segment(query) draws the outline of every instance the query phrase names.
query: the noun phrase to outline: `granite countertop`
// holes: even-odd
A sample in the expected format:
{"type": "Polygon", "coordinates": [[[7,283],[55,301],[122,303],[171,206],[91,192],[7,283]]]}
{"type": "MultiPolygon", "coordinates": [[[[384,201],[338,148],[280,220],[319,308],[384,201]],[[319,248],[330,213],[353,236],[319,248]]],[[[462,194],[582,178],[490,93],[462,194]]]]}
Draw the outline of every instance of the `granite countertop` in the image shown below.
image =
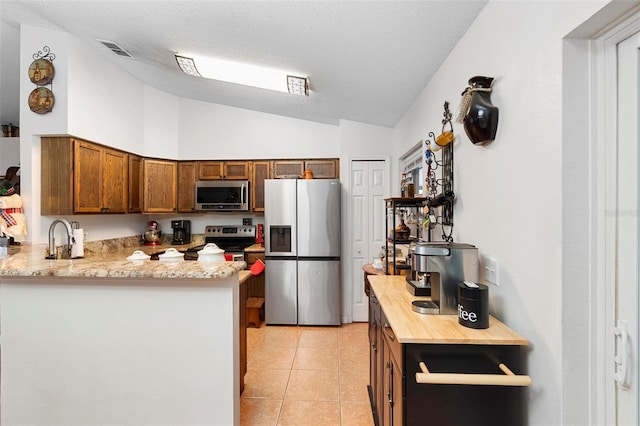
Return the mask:
{"type": "Polygon", "coordinates": [[[459,324],[457,315],[442,315],[420,314],[412,310],[412,300],[427,300],[431,298],[414,296],[406,290],[406,280],[404,276],[386,275],[369,275],[369,279],[372,291],[375,293],[386,318],[394,333],[400,343],[453,344],[494,345],[527,345],[528,341],[491,315],[489,319],[489,329],[473,329],[465,327],[459,324]]]}
{"type": "Polygon", "coordinates": [[[125,245],[118,246],[114,243],[107,243],[103,249],[85,250],[84,258],[48,260],[44,258],[48,250],[46,244],[27,244],[9,247],[9,256],[0,259],[0,277],[33,277],[37,276],[46,277],[98,277],[131,278],[198,279],[214,279],[227,278],[243,270],[246,266],[245,261],[207,263],[196,261],[161,261],[157,260],[131,261],[125,259],[136,250],[141,250],[149,255],[161,253],[168,248],[173,247],[181,251],[200,243],[195,242],[189,245],[177,246],[166,244],[157,246],[125,245]]]}

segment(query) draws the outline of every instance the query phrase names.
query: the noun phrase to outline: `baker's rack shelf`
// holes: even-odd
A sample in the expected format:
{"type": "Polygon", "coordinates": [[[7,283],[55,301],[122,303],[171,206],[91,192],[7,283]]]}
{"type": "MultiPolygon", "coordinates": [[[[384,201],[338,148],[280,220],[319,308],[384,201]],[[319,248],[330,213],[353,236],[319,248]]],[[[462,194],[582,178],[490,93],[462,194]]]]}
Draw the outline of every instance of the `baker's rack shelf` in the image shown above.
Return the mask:
{"type": "Polygon", "coordinates": [[[412,267],[406,263],[400,263],[405,256],[398,256],[399,245],[406,249],[408,256],[408,247],[411,243],[421,239],[422,227],[418,218],[422,214],[422,210],[426,203],[426,197],[392,197],[385,199],[385,212],[386,216],[385,225],[385,258],[383,267],[387,275],[398,275],[403,271],[409,270],[412,267]],[[400,216],[404,217],[412,214],[416,220],[415,234],[410,234],[408,239],[396,239],[395,230],[401,222],[396,219],[400,216]]]}

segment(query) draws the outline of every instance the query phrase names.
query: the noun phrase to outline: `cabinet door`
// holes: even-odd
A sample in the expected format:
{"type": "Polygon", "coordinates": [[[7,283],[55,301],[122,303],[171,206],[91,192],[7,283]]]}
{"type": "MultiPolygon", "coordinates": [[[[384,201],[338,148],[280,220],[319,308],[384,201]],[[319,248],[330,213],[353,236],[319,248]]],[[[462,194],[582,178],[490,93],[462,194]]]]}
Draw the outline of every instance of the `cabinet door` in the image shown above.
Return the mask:
{"type": "Polygon", "coordinates": [[[41,140],[41,177],[40,181],[41,189],[41,215],[69,215],[73,214],[74,202],[73,203],[74,193],[73,165],[74,155],[74,142],[67,137],[43,137],[41,140]]]}
{"type": "Polygon", "coordinates": [[[102,180],[103,189],[102,212],[107,213],[126,213],[128,209],[128,156],[125,152],[105,148],[103,151],[102,166],[103,173],[102,180]]]}
{"type": "Polygon", "coordinates": [[[380,391],[382,377],[380,368],[382,353],[380,350],[380,344],[379,340],[381,336],[380,331],[380,306],[376,296],[370,291],[369,306],[369,332],[370,354],[370,395],[375,425],[380,423],[379,419],[381,402],[381,389],[380,391]]]}
{"type": "Polygon", "coordinates": [[[178,186],[177,184],[178,191],[177,195],[178,199],[178,212],[193,212],[195,209],[195,191],[196,169],[196,162],[178,162],[178,186]]]}
{"type": "Polygon", "coordinates": [[[264,181],[271,178],[271,163],[268,161],[254,161],[252,165],[251,188],[250,195],[251,193],[251,207],[253,212],[264,212],[264,181]]]}
{"type": "Polygon", "coordinates": [[[304,160],[274,160],[273,163],[273,177],[277,179],[278,178],[290,177],[291,176],[302,177],[304,170],[304,160]]]}
{"type": "Polygon", "coordinates": [[[245,180],[249,179],[250,175],[250,161],[226,161],[223,165],[223,178],[232,180],[234,179],[241,180],[245,180]]]}
{"type": "Polygon", "coordinates": [[[143,211],[146,213],[174,213],[177,209],[177,192],[176,188],[177,176],[177,162],[173,161],[163,160],[144,159],[143,164],[143,211]]]}
{"type": "Polygon", "coordinates": [[[98,213],[102,212],[102,184],[103,180],[102,159],[103,151],[102,147],[80,140],[74,140],[74,212],[79,213],[98,213]]]}
{"type": "Polygon", "coordinates": [[[401,364],[395,357],[393,351],[390,354],[390,372],[391,394],[389,403],[391,412],[390,416],[392,425],[403,425],[403,396],[402,379],[403,381],[401,364]]]}
{"type": "Polygon", "coordinates": [[[135,155],[129,155],[128,166],[129,166],[128,181],[129,194],[128,199],[128,212],[133,213],[140,213],[142,210],[142,189],[143,177],[142,158],[135,155]]]}
{"type": "Polygon", "coordinates": [[[314,178],[337,179],[339,176],[338,159],[324,159],[322,160],[306,160],[304,166],[305,170],[308,169],[312,171],[314,178]]]}
{"type": "Polygon", "coordinates": [[[224,162],[220,161],[202,161],[198,163],[198,180],[212,180],[223,179],[223,170],[224,162]]]}

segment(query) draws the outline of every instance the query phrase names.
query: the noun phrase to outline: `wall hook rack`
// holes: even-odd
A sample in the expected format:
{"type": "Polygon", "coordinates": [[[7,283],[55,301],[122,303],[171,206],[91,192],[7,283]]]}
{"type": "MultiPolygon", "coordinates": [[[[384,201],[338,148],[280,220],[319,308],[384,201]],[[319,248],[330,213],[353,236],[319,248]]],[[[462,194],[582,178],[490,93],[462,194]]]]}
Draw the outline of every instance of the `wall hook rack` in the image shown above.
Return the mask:
{"type": "Polygon", "coordinates": [[[442,124],[442,132],[437,137],[434,132],[430,132],[426,141],[427,147],[425,155],[427,167],[425,178],[427,198],[426,204],[429,210],[429,217],[436,217],[436,223],[430,223],[430,229],[436,224],[442,225],[442,237],[444,241],[452,242],[453,220],[453,205],[455,197],[454,188],[453,161],[454,161],[453,150],[454,133],[451,121],[452,115],[449,109],[449,102],[445,100],[442,124]],[[445,227],[449,227],[449,232],[445,232],[445,227]],[[440,215],[435,213],[439,210],[440,215]]]}

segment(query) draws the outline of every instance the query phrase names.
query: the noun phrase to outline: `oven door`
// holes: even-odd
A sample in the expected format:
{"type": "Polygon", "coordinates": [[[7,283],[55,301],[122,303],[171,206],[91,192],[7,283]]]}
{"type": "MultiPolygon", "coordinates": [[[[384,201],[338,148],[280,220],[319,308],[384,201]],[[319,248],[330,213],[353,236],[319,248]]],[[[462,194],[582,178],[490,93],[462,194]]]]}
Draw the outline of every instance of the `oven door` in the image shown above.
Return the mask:
{"type": "Polygon", "coordinates": [[[196,202],[195,209],[198,211],[249,211],[249,206],[248,199],[249,195],[248,188],[248,181],[196,181],[195,198],[196,202]]]}

